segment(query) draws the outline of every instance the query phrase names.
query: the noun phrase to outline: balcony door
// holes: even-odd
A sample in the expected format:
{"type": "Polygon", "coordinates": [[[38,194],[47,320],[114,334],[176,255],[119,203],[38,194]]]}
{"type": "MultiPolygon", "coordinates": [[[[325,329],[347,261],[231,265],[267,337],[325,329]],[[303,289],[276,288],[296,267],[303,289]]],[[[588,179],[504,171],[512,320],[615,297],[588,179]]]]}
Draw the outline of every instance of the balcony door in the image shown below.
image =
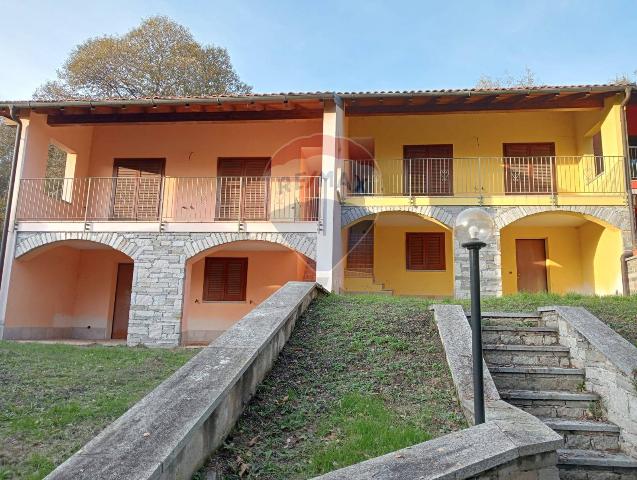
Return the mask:
{"type": "Polygon", "coordinates": [[[453,195],[453,145],[404,145],[403,150],[404,194],[409,195],[444,196],[453,195]]]}
{"type": "Polygon", "coordinates": [[[270,158],[218,158],[216,213],[216,219],[224,221],[249,220],[255,221],[268,219],[269,208],[271,164],[270,158]]]}
{"type": "MultiPolygon", "coordinates": [[[[156,158],[136,159],[120,159],[114,161],[114,178],[111,185],[107,185],[108,179],[95,179],[91,187],[91,202],[100,202],[104,200],[105,195],[112,187],[111,219],[127,221],[158,221],[162,181],[164,173],[165,159],[156,158]]],[[[95,206],[99,209],[99,205],[95,206]]]]}
{"type": "Polygon", "coordinates": [[[504,143],[505,194],[551,194],[556,192],[555,175],[555,143],[504,143]]]}

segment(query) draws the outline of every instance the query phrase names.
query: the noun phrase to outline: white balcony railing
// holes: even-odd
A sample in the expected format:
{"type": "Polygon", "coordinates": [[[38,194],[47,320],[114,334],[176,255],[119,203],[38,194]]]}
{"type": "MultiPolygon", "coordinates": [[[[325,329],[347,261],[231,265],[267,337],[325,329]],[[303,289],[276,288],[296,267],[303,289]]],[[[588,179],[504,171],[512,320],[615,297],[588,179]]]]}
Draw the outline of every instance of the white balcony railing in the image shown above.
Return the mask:
{"type": "Polygon", "coordinates": [[[17,221],[133,221],[158,222],[270,221],[274,222],[317,221],[319,217],[320,177],[314,176],[279,177],[128,177],[42,178],[21,180],[17,208],[17,221]]]}
{"type": "Polygon", "coordinates": [[[569,195],[574,194],[597,195],[620,195],[625,193],[624,156],[542,156],[532,157],[412,158],[388,160],[350,160],[345,162],[345,180],[347,196],[436,196],[459,197],[483,197],[489,195],[569,195]]]}

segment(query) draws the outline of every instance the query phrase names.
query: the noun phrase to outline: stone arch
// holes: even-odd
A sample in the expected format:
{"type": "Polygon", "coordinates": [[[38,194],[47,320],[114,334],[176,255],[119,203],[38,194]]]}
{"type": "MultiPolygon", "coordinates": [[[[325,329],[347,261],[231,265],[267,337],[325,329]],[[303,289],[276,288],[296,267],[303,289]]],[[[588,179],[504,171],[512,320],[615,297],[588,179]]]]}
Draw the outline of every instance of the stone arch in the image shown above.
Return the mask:
{"type": "Polygon", "coordinates": [[[138,246],[123,235],[116,232],[40,232],[32,234],[18,233],[17,238],[15,252],[15,258],[19,258],[36,249],[50,244],[62,242],[70,240],[82,240],[102,244],[110,247],[134,259],[138,251],[138,246]]]}
{"type": "Polygon", "coordinates": [[[622,212],[622,207],[573,206],[559,206],[555,207],[537,206],[528,206],[524,207],[510,207],[497,209],[495,215],[495,221],[498,228],[501,229],[518,220],[529,216],[544,213],[574,213],[587,216],[622,230],[630,229],[630,221],[626,212],[622,212]]]}
{"type": "Polygon", "coordinates": [[[436,221],[446,228],[453,230],[453,221],[456,215],[451,209],[435,206],[401,206],[397,207],[385,206],[366,206],[364,207],[343,207],[341,217],[341,228],[345,228],[352,224],[358,220],[368,216],[386,212],[397,212],[414,213],[426,219],[432,219],[436,221]]]}
{"type": "Polygon", "coordinates": [[[632,244],[631,223],[628,208],[620,206],[557,206],[553,207],[543,206],[526,206],[524,207],[505,207],[496,209],[494,218],[498,231],[516,221],[529,216],[544,213],[573,213],[583,215],[592,221],[600,224],[605,227],[613,227],[621,231],[624,248],[630,249],[632,244]]]}
{"type": "Polygon", "coordinates": [[[198,238],[186,243],[185,248],[187,259],[191,258],[206,250],[229,243],[246,240],[270,242],[282,245],[300,253],[311,260],[316,260],[316,233],[308,233],[274,232],[261,233],[238,232],[234,233],[221,233],[203,234],[198,238]]]}

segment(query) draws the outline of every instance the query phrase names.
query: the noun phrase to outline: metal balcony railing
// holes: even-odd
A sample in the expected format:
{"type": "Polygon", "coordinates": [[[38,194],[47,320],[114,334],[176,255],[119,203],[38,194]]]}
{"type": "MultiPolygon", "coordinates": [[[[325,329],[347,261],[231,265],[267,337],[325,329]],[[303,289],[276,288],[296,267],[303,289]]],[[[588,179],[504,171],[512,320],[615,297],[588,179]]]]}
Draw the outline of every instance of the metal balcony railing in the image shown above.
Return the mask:
{"type": "Polygon", "coordinates": [[[387,160],[349,160],[345,162],[345,189],[348,196],[394,196],[471,197],[527,195],[620,195],[625,193],[624,157],[618,156],[585,156],[498,157],[444,158],[411,158],[387,160]]]}
{"type": "Polygon", "coordinates": [[[17,208],[17,221],[87,221],[184,222],[250,221],[292,222],[303,221],[318,221],[321,178],[316,176],[274,177],[142,177],[31,178],[21,180],[17,208]]]}

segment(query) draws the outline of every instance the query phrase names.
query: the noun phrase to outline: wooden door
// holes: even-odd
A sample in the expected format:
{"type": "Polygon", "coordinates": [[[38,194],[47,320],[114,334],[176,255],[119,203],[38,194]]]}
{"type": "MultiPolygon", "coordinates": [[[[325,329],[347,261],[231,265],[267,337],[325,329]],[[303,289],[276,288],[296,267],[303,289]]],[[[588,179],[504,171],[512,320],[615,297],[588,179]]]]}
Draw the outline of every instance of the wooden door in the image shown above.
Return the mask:
{"type": "Polygon", "coordinates": [[[219,220],[266,220],[268,216],[270,164],[270,158],[218,158],[216,217],[219,220]]]}
{"type": "Polygon", "coordinates": [[[373,277],[374,253],[374,227],[372,221],[363,221],[349,228],[348,233],[348,246],[346,266],[346,275],[352,277],[373,277]]]}
{"type": "Polygon", "coordinates": [[[508,143],[504,145],[505,167],[505,194],[551,194],[556,192],[555,161],[555,148],[554,143],[508,143]]]}
{"type": "Polygon", "coordinates": [[[548,291],[547,280],[546,255],[546,243],[545,239],[516,239],[517,288],[519,292],[528,292],[535,293],[548,291]]]}
{"type": "Polygon", "coordinates": [[[403,169],[405,173],[404,188],[404,194],[417,195],[440,196],[453,194],[453,145],[404,145],[403,150],[404,165],[403,169]]]}
{"type": "Polygon", "coordinates": [[[114,159],[114,178],[112,209],[112,219],[143,221],[158,221],[162,182],[164,171],[165,159],[114,159]]]}
{"type": "Polygon", "coordinates": [[[133,276],[133,269],[134,265],[130,263],[120,263],[118,267],[116,288],[113,315],[111,339],[126,339],[127,335],[133,276]]]}

